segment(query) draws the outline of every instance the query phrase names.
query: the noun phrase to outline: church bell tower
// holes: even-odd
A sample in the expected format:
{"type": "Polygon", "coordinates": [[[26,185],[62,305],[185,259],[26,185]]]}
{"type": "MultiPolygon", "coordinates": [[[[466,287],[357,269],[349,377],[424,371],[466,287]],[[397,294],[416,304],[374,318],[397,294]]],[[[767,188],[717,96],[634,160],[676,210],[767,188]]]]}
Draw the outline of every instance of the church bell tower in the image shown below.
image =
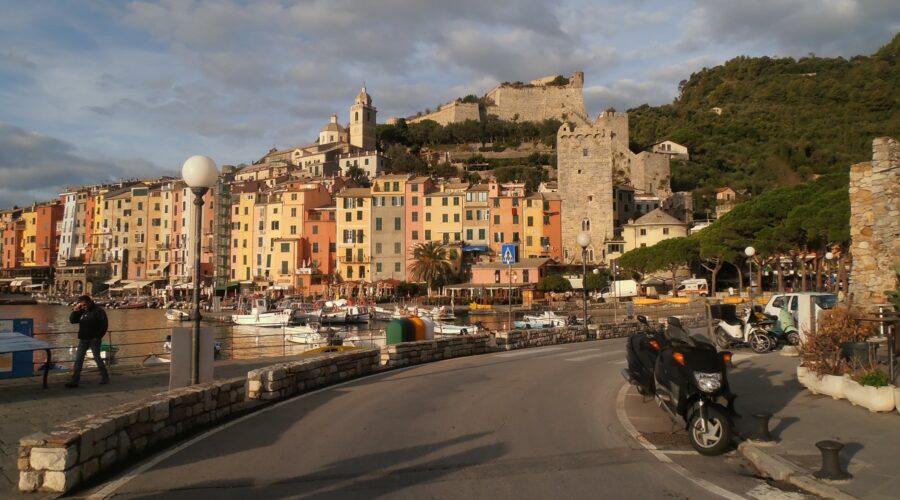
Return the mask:
{"type": "Polygon", "coordinates": [[[376,151],[376,108],[372,106],[372,100],[364,85],[353,105],[350,108],[350,144],[367,151],[376,151]]]}

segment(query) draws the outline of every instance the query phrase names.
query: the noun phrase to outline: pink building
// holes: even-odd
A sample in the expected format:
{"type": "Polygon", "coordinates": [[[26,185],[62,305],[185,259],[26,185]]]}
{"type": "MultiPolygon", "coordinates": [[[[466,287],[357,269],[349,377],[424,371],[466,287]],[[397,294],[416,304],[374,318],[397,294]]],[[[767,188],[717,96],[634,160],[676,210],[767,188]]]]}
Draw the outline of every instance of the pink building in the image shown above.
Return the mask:
{"type": "Polygon", "coordinates": [[[417,245],[426,242],[424,228],[425,195],[434,190],[434,184],[432,179],[428,177],[415,177],[405,183],[405,207],[406,255],[406,263],[404,271],[407,281],[411,280],[408,274],[408,269],[412,261],[412,252],[417,245]]]}

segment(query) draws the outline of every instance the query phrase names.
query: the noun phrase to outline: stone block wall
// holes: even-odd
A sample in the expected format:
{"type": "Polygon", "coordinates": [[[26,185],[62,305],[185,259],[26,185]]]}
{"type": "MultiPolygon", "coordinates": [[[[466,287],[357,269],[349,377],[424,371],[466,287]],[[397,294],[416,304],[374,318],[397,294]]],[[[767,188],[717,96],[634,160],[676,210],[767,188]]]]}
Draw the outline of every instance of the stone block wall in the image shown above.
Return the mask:
{"type": "Polygon", "coordinates": [[[460,357],[487,353],[495,350],[490,334],[479,334],[475,335],[463,335],[443,338],[435,340],[403,343],[386,346],[381,349],[381,368],[386,369],[395,368],[460,357]]]}
{"type": "Polygon", "coordinates": [[[562,327],[560,328],[551,328],[527,330],[516,330],[505,332],[498,332],[496,335],[496,341],[497,345],[500,350],[510,350],[586,341],[588,337],[585,333],[583,327],[562,327]]]}
{"type": "Polygon", "coordinates": [[[862,306],[887,303],[884,291],[893,289],[898,285],[895,271],[900,265],[900,144],[896,139],[884,137],[873,140],[873,161],[851,166],[849,192],[851,208],[850,224],[851,240],[850,252],[852,259],[849,290],[853,301],[862,306]]]}
{"type": "Polygon", "coordinates": [[[432,120],[443,126],[452,123],[458,123],[468,120],[481,121],[480,112],[478,103],[465,103],[455,101],[444,105],[434,112],[415,117],[406,118],[408,123],[418,123],[427,120],[432,120]]]}
{"type": "Polygon", "coordinates": [[[247,373],[247,390],[249,399],[254,400],[274,401],[377,372],[379,368],[379,350],[375,349],[364,350],[330,354],[283,363],[253,370],[247,373]]]}
{"type": "Polygon", "coordinates": [[[135,455],[158,447],[247,408],[244,377],[189,387],[159,394],[143,400],[110,408],[101,415],[89,415],[64,423],[45,433],[34,434],[21,439],[19,443],[19,490],[27,492],[42,491],[62,493],[89,479],[100,471],[111,468],[135,455]]]}

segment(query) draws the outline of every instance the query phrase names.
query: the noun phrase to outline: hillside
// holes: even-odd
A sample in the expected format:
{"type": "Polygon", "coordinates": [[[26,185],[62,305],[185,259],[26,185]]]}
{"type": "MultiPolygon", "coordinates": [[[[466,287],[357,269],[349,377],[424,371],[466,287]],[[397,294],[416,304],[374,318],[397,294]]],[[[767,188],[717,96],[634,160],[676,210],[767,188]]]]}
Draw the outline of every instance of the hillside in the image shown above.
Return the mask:
{"type": "Polygon", "coordinates": [[[876,136],[900,136],[900,69],[897,64],[900,53],[900,34],[872,56],[857,56],[850,59],[809,57],[800,58],[738,57],[718,67],[702,70],[680,84],[680,95],[673,104],[656,107],[644,106],[630,110],[632,150],[640,150],[660,140],[670,139],[690,147],[691,161],[673,163],[673,189],[707,191],[718,185],[726,185],[756,193],[770,187],[795,185],[814,176],[844,170],[848,165],[871,159],[871,142],[876,136]],[[714,113],[713,108],[721,108],[721,114],[714,113]]]}

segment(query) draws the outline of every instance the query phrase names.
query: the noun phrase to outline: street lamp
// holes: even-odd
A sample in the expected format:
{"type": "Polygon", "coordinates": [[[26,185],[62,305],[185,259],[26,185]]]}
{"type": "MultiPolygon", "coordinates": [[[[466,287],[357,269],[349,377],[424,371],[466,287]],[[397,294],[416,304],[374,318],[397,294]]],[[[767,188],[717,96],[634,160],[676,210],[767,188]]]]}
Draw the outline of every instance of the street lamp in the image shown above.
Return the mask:
{"type": "Polygon", "coordinates": [[[829,291],[834,292],[834,283],[832,280],[832,276],[833,270],[832,270],[834,254],[830,251],[825,253],[825,258],[828,263],[828,275],[829,291]]]}
{"type": "Polygon", "coordinates": [[[202,317],[200,311],[200,295],[202,236],[202,208],[204,204],[203,197],[211,187],[215,186],[218,179],[218,170],[214,161],[206,156],[196,155],[185,160],[182,169],[182,176],[185,183],[194,195],[194,216],[195,228],[194,232],[193,307],[192,318],[193,322],[192,337],[193,364],[191,372],[191,385],[198,384],[200,380],[200,324],[202,317]]]}
{"type": "Polygon", "coordinates": [[[752,298],[753,284],[752,267],[753,257],[757,251],[751,246],[746,247],[744,252],[748,259],[749,285],[749,296],[751,300],[751,308],[752,306],[752,298]]]}
{"type": "Polygon", "coordinates": [[[583,231],[576,236],[576,243],[581,247],[582,251],[583,277],[583,281],[582,285],[583,289],[584,311],[584,329],[586,338],[588,334],[587,315],[588,301],[587,282],[586,284],[587,276],[586,264],[587,258],[587,250],[591,242],[591,237],[590,233],[586,231],[583,231]]]}
{"type": "Polygon", "coordinates": [[[512,270],[512,265],[510,260],[508,271],[508,330],[512,332],[513,326],[512,299],[513,287],[513,283],[517,281],[517,276],[512,270]]]}

